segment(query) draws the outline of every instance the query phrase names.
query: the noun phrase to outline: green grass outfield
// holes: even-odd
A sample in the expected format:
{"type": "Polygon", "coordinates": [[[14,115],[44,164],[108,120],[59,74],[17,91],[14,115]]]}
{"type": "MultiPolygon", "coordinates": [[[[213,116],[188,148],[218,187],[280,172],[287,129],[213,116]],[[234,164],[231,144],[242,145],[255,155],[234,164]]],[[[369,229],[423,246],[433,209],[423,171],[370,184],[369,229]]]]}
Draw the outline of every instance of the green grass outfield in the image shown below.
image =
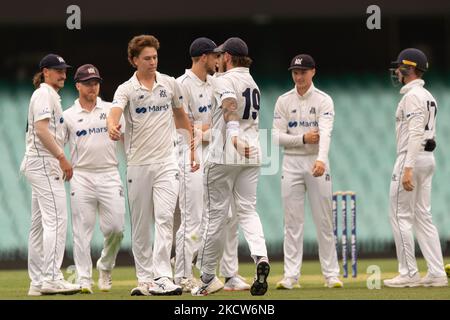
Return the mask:
{"type": "MultiPolygon", "coordinates": [[[[392,277],[396,275],[397,263],[395,259],[376,259],[374,260],[362,260],[358,261],[359,276],[355,279],[351,278],[343,279],[345,288],[337,289],[331,289],[323,287],[323,279],[318,261],[304,261],[302,275],[300,280],[301,288],[292,290],[276,290],[275,285],[282,277],[283,266],[281,262],[275,262],[271,264],[271,273],[269,277],[269,289],[266,295],[262,297],[252,297],[249,292],[226,292],[222,291],[206,297],[193,297],[189,294],[173,297],[130,297],[129,292],[136,284],[135,276],[133,267],[120,267],[115,269],[113,273],[113,290],[108,293],[99,292],[95,285],[93,295],[83,295],[79,294],[70,296],[59,295],[55,296],[28,297],[27,292],[29,284],[27,270],[13,271],[0,271],[0,299],[59,299],[114,300],[118,299],[149,300],[168,299],[173,300],[208,299],[233,300],[240,299],[275,300],[300,299],[367,299],[371,300],[386,299],[390,300],[395,299],[450,299],[450,287],[442,288],[388,288],[383,286],[381,281],[381,289],[367,289],[367,279],[371,274],[366,273],[369,265],[378,265],[381,271],[381,280],[392,277]]],[[[250,282],[253,277],[254,265],[249,263],[241,263],[240,268],[240,274],[250,282]]],[[[422,277],[427,269],[424,260],[418,260],[422,277]]],[[[95,269],[94,277],[95,281],[98,275],[95,269]]],[[[349,274],[352,268],[349,264],[349,274]]],[[[66,279],[71,275],[66,274],[66,279]]]]}

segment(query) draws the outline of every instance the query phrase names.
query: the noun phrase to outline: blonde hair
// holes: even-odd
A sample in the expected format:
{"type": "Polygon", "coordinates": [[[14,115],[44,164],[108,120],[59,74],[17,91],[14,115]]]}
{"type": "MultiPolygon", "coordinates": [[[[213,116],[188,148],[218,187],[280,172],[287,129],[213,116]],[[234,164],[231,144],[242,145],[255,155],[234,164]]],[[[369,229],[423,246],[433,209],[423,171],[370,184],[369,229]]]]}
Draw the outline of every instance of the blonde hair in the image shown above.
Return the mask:
{"type": "Polygon", "coordinates": [[[43,71],[39,71],[33,76],[33,80],[32,81],[35,88],[35,89],[39,88],[40,84],[44,82],[45,82],[43,71]]]}

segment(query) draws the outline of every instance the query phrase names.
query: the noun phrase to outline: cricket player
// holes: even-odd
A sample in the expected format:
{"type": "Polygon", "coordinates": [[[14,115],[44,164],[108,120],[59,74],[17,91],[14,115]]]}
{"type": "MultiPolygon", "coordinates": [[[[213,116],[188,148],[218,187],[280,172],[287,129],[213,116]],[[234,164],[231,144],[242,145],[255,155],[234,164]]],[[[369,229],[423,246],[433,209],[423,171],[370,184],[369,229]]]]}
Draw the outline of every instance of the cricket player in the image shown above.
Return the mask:
{"type": "MultiPolygon", "coordinates": [[[[174,127],[183,129],[189,143],[192,136],[192,129],[184,109],[182,91],[175,79],[157,71],[159,42],[153,35],[140,35],[132,38],[128,45],[128,61],[137,70],[130,79],[118,87],[115,93],[112,108],[108,117],[108,131],[111,139],[119,141],[121,134],[119,121],[122,114],[124,114],[126,124],[124,140],[127,157],[127,186],[132,228],[132,249],[135,261],[138,286],[131,291],[131,295],[178,295],[182,293],[181,287],[173,283],[170,256],[172,246],[174,213],[179,190],[179,171],[175,154],[174,127]],[[154,240],[152,245],[151,231],[154,222],[154,240]]],[[[199,167],[192,144],[190,156],[191,162],[191,170],[196,171],[199,167]]]]}
{"type": "Polygon", "coordinates": [[[283,168],[281,185],[284,214],[284,277],[277,285],[277,289],[291,289],[300,287],[298,283],[301,271],[303,252],[304,202],[306,192],[307,194],[317,232],[320,263],[326,286],[330,288],[338,288],[343,287],[343,283],[339,280],[339,267],[333,232],[332,215],[332,187],[328,155],[334,118],[334,109],[332,97],[314,87],[313,80],[315,73],[315,60],[308,54],[299,54],[293,58],[289,67],[295,87],[278,98],[275,107],[273,125],[273,141],[284,147],[283,168]]]}
{"type": "Polygon", "coordinates": [[[117,142],[109,140],[106,124],[106,118],[111,108],[111,103],[104,102],[98,96],[102,79],[97,68],[89,63],[78,67],[74,77],[79,95],[73,106],[63,112],[66,132],[65,139],[69,142],[73,169],[73,176],[70,182],[71,192],[71,205],[74,245],[73,249],[78,281],[82,288],[81,293],[93,294],[92,285],[92,265],[90,244],[94,231],[97,209],[99,214],[100,228],[104,237],[104,246],[100,257],[97,262],[99,273],[98,288],[102,291],[110,291],[112,284],[111,272],[114,267],[116,258],[123,237],[125,208],[125,201],[123,187],[118,169],[117,148],[117,142]]]}
{"type": "Polygon", "coordinates": [[[392,71],[394,80],[403,85],[400,92],[403,96],[398,105],[396,113],[397,158],[394,166],[390,188],[390,219],[393,231],[399,265],[399,275],[391,279],[384,280],[384,284],[389,287],[403,287],[430,286],[437,287],[448,286],[448,280],[446,276],[438,231],[432,221],[431,208],[431,197],[432,179],[435,168],[435,161],[433,152],[436,146],[436,124],[437,104],[435,99],[428,90],[424,88],[423,74],[428,70],[428,61],[426,55],[420,50],[413,48],[408,48],[401,52],[393,63],[392,71]],[[422,253],[427,263],[428,271],[425,277],[421,279],[415,257],[414,230],[422,253]]]}
{"type": "MultiPolygon", "coordinates": [[[[190,160],[190,148],[180,134],[179,149],[180,183],[179,203],[181,214],[181,223],[176,235],[175,283],[181,286],[184,292],[190,292],[195,287],[196,282],[192,274],[192,264],[193,258],[197,253],[201,238],[201,227],[203,208],[203,177],[201,169],[191,173],[190,160]]],[[[210,112],[213,95],[211,81],[211,77],[215,72],[218,58],[221,54],[213,51],[218,47],[211,39],[202,37],[194,40],[190,47],[190,55],[192,59],[192,68],[186,70],[184,74],[177,79],[184,92],[185,108],[193,127],[195,146],[201,162],[205,159],[209,141],[210,125],[211,119],[210,112]]],[[[238,232],[237,219],[230,216],[230,223],[226,224],[227,232],[230,239],[225,244],[224,256],[220,265],[221,274],[225,277],[226,281],[224,289],[230,291],[249,290],[250,286],[238,274],[237,248],[238,244],[238,232]]]]}
{"type": "Polygon", "coordinates": [[[239,38],[230,38],[221,45],[217,51],[222,52],[219,62],[224,72],[215,78],[213,82],[214,99],[211,111],[212,115],[211,139],[204,171],[204,191],[205,219],[206,223],[199,252],[197,264],[201,272],[201,284],[192,290],[192,296],[204,296],[221,290],[223,286],[215,274],[218,261],[222,254],[224,245],[225,231],[224,227],[228,219],[230,204],[234,204],[239,224],[249,245],[251,254],[256,264],[256,271],[255,280],[250,289],[251,295],[264,295],[268,289],[267,279],[270,268],[262,225],[256,210],[256,190],[260,168],[261,154],[259,142],[258,129],[260,92],[249,71],[252,60],[248,57],[248,48],[245,42],[239,38]]]}
{"type": "Polygon", "coordinates": [[[31,220],[28,249],[28,270],[31,281],[28,296],[39,296],[43,294],[72,294],[81,291],[80,286],[65,281],[60,269],[64,255],[67,226],[67,209],[64,182],[70,180],[73,172],[71,163],[64,155],[63,114],[60,97],[58,91],[63,88],[66,77],[66,69],[70,67],[61,56],[54,54],[48,54],[40,62],[39,66],[40,70],[34,77],[33,82],[36,89],[30,99],[26,133],[26,151],[20,170],[30,183],[32,191],[31,220]]]}

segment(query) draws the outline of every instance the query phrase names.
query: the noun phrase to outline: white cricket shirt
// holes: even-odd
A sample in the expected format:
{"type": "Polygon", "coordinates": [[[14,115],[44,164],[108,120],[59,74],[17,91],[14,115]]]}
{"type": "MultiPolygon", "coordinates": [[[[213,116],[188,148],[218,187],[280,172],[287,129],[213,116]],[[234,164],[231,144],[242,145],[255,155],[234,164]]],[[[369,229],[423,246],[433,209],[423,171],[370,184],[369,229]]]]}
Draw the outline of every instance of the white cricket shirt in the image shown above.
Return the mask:
{"type": "Polygon", "coordinates": [[[128,165],[146,165],[156,163],[171,162],[175,161],[174,142],[176,134],[174,124],[172,108],[181,108],[183,99],[181,88],[174,78],[156,71],[156,80],[152,89],[150,90],[141,84],[138,79],[135,72],[133,76],[127,81],[119,86],[115,93],[113,101],[113,107],[118,107],[123,110],[126,123],[125,134],[125,149],[127,156],[127,161],[128,165]]]}
{"type": "Polygon", "coordinates": [[[63,113],[60,96],[54,88],[46,83],[42,83],[39,88],[34,91],[30,100],[28,116],[28,122],[26,136],[26,150],[25,155],[29,157],[37,156],[54,157],[44,146],[36,134],[35,126],[35,122],[45,119],[49,119],[49,123],[48,127],[51,134],[55,139],[58,146],[63,150],[64,144],[63,121],[64,123],[63,113]]]}
{"type": "MultiPolygon", "coordinates": [[[[211,123],[211,114],[210,112],[212,104],[212,77],[208,74],[206,81],[201,80],[196,74],[189,69],[185,69],[185,74],[176,79],[182,88],[184,95],[184,104],[185,110],[191,122],[192,123],[205,125],[211,123]]],[[[179,143],[186,144],[181,134],[178,134],[178,139],[179,143]]],[[[207,143],[203,143],[203,147],[206,147],[207,143]]],[[[197,148],[201,145],[199,144],[197,148]]]]}
{"type": "Polygon", "coordinates": [[[211,138],[207,157],[207,161],[214,163],[232,165],[260,165],[261,161],[261,151],[258,131],[260,100],[260,90],[250,74],[249,69],[244,67],[236,67],[218,75],[212,79],[214,97],[211,111],[212,115],[211,138]],[[231,137],[226,135],[226,123],[223,117],[222,103],[225,98],[235,98],[237,101],[237,112],[239,115],[239,121],[240,127],[239,134],[239,138],[244,141],[250,146],[255,148],[257,152],[255,157],[247,159],[239,154],[236,150],[231,141],[231,137]]]}
{"type": "MultiPolygon", "coordinates": [[[[109,170],[118,166],[117,151],[117,142],[111,140],[108,135],[106,119],[113,104],[106,102],[97,97],[96,107],[90,112],[82,108],[78,99],[75,100],[74,105],[64,111],[65,127],[65,139],[69,144],[70,148],[72,165],[74,169],[94,170],[98,171],[109,170]]],[[[122,129],[124,126],[123,119],[121,119],[122,129]]]]}
{"type": "Polygon", "coordinates": [[[398,155],[407,151],[404,167],[414,167],[418,153],[424,150],[425,140],[435,138],[437,105],[436,101],[429,91],[423,87],[425,83],[422,79],[416,79],[405,85],[401,88],[400,92],[403,96],[398,105],[396,113],[396,128],[397,150],[398,155]]]}
{"type": "Polygon", "coordinates": [[[284,154],[314,155],[318,155],[317,159],[327,164],[334,118],[334,105],[331,97],[311,84],[311,86],[303,96],[298,93],[296,87],[282,95],[278,98],[275,106],[273,124],[273,136],[274,142],[284,146],[284,154]],[[320,140],[318,144],[303,144],[303,135],[307,132],[314,128],[319,129],[320,140]]]}

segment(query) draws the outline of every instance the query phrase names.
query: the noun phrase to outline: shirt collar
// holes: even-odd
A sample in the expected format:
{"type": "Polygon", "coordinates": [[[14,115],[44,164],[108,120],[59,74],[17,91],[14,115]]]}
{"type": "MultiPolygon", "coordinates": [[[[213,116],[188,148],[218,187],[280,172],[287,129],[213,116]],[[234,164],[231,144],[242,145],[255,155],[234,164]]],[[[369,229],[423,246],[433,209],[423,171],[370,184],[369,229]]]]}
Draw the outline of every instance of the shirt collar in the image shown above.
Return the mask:
{"type": "Polygon", "coordinates": [[[312,93],[315,89],[315,87],[313,83],[312,82],[310,87],[302,97],[299,93],[298,94],[297,88],[295,85],[294,90],[298,98],[303,99],[305,99],[311,96],[312,93]]]}
{"type": "MultiPolygon", "coordinates": [[[[131,78],[131,82],[135,90],[143,89],[145,90],[149,90],[149,88],[144,87],[140,82],[137,77],[137,72],[136,70],[131,78]]],[[[160,74],[157,70],[155,73],[156,75],[155,79],[155,83],[151,91],[159,85],[158,79],[160,78],[160,74]]]]}
{"type": "MultiPolygon", "coordinates": [[[[83,109],[80,103],[79,104],[79,99],[76,99],[74,105],[75,110],[77,113],[88,112],[87,110],[83,109]]],[[[103,109],[102,101],[100,97],[97,97],[96,105],[92,111],[98,108],[99,109],[103,109]]]]}
{"type": "Polygon", "coordinates": [[[198,85],[201,85],[210,84],[210,77],[211,76],[207,75],[206,81],[201,80],[191,69],[186,69],[185,72],[190,78],[197,82],[198,85]]]}
{"type": "Polygon", "coordinates": [[[249,73],[249,68],[245,67],[235,67],[231,69],[230,69],[223,73],[221,74],[225,74],[233,72],[248,73],[249,73]]]}
{"type": "Polygon", "coordinates": [[[54,96],[59,98],[60,100],[60,97],[57,91],[50,85],[46,83],[42,83],[41,82],[40,87],[46,87],[50,89],[51,94],[55,95],[54,96]]]}
{"type": "Polygon", "coordinates": [[[400,93],[403,94],[407,93],[409,91],[413,88],[417,86],[419,86],[423,87],[425,83],[424,80],[420,79],[416,79],[412,81],[405,85],[400,89],[400,93]]]}

